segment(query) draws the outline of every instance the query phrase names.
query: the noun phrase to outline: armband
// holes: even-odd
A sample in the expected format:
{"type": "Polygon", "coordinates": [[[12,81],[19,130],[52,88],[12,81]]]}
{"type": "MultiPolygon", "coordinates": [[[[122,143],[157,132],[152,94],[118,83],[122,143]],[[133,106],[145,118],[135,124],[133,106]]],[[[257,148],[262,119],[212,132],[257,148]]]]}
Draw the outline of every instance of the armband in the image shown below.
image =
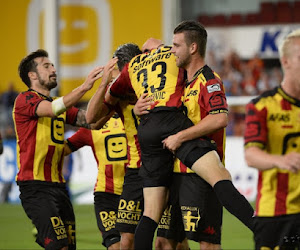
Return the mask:
{"type": "Polygon", "coordinates": [[[52,110],[55,116],[57,116],[61,114],[66,111],[66,109],[65,105],[63,101],[63,97],[59,97],[61,98],[56,99],[51,103],[52,105],[52,110]]]}

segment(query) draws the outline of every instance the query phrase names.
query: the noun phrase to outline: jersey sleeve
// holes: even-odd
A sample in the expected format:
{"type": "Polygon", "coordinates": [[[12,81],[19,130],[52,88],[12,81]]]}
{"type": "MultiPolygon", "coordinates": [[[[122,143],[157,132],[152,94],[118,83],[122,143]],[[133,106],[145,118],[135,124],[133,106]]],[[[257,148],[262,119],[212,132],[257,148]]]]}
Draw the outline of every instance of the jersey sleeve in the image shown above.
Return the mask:
{"type": "Polygon", "coordinates": [[[111,86],[109,90],[111,95],[118,98],[122,98],[124,95],[130,93],[128,92],[133,92],[128,70],[128,63],[123,69],[119,75],[114,81],[111,86]]]}
{"type": "Polygon", "coordinates": [[[73,152],[85,146],[91,146],[93,142],[92,143],[92,139],[91,130],[84,128],[80,128],[76,133],[67,139],[67,143],[70,148],[73,152]]]}
{"type": "Polygon", "coordinates": [[[32,92],[28,91],[26,92],[24,92],[18,95],[18,97],[16,98],[14,110],[15,114],[18,114],[17,118],[21,120],[19,121],[25,121],[29,118],[35,117],[37,118],[38,117],[36,113],[37,108],[41,101],[45,100],[36,94],[32,92]]]}
{"type": "Polygon", "coordinates": [[[77,116],[79,109],[75,107],[71,107],[71,108],[67,110],[66,121],[67,125],[68,124],[74,125],[76,123],[77,117],[77,116]]]}
{"type": "Polygon", "coordinates": [[[221,82],[216,79],[212,79],[206,82],[206,84],[202,86],[201,92],[200,92],[202,96],[199,98],[200,104],[203,103],[207,110],[208,114],[228,113],[228,106],[225,94],[224,86],[221,82]]]}
{"type": "Polygon", "coordinates": [[[266,145],[267,139],[267,129],[266,120],[267,112],[266,108],[264,108],[260,110],[258,110],[253,102],[250,102],[250,103],[246,105],[246,118],[245,122],[244,145],[245,147],[256,146],[262,149],[264,149],[266,145]]]}

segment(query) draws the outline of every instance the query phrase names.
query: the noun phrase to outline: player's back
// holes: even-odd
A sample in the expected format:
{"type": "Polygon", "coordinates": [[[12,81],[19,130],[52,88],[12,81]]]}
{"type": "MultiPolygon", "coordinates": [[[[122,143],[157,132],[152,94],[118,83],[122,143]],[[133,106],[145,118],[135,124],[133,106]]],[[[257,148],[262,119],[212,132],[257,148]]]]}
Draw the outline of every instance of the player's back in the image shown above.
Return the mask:
{"type": "Polygon", "coordinates": [[[184,71],[176,66],[175,56],[171,51],[171,46],[165,46],[158,49],[153,50],[148,53],[141,54],[132,59],[127,66],[131,84],[137,96],[140,97],[143,93],[147,92],[149,96],[153,98],[154,104],[150,109],[161,107],[181,107],[181,98],[183,94],[184,86],[184,71]]]}

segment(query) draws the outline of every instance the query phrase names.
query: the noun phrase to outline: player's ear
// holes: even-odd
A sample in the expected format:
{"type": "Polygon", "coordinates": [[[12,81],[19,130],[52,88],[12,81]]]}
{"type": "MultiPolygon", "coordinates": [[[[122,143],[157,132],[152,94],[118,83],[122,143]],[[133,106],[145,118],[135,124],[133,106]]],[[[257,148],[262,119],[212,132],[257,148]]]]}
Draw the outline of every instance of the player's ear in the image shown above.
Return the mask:
{"type": "Polygon", "coordinates": [[[36,72],[31,71],[27,73],[29,74],[28,75],[29,79],[36,79],[37,77],[37,76],[36,72]]]}
{"type": "Polygon", "coordinates": [[[193,54],[197,53],[198,47],[197,43],[192,43],[190,46],[190,53],[193,54]]]}

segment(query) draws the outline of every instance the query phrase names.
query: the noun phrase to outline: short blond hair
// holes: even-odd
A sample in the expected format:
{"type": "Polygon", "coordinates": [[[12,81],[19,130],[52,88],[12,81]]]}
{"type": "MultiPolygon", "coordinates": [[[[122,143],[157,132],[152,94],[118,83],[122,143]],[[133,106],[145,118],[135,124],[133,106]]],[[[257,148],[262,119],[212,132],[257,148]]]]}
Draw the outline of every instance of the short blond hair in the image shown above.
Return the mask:
{"type": "Polygon", "coordinates": [[[288,56],[289,52],[289,46],[292,40],[296,38],[300,38],[300,29],[296,29],[298,30],[295,30],[290,33],[284,38],[279,47],[279,54],[280,58],[284,56],[288,56]]]}

